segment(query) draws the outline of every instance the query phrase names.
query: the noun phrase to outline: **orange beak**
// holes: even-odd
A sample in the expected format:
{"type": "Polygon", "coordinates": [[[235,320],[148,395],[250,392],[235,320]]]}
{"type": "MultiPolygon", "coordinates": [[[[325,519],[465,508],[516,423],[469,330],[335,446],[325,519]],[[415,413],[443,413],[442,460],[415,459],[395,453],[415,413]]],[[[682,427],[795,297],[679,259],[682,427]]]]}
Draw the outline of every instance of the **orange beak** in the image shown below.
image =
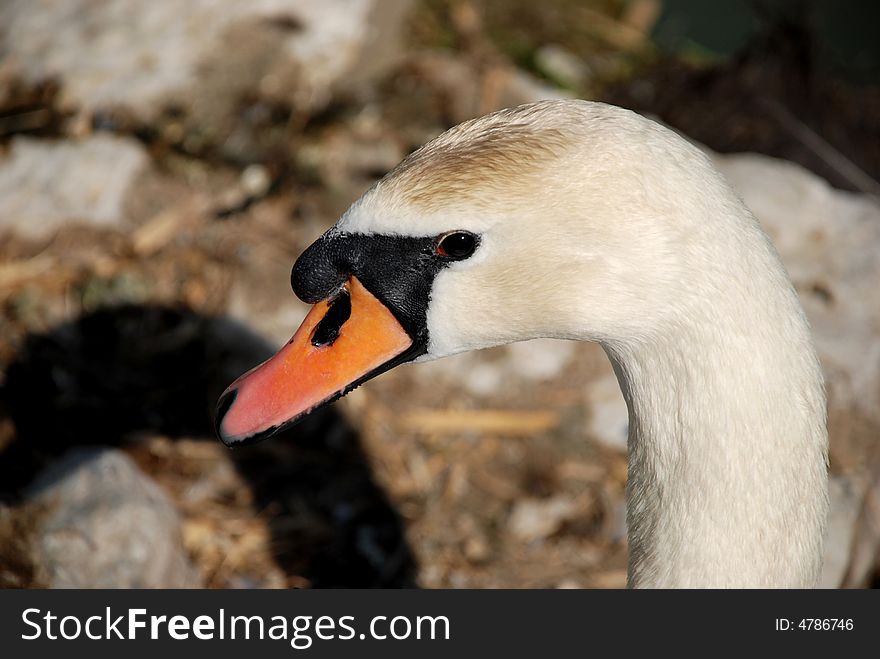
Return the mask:
{"type": "Polygon", "coordinates": [[[406,352],[414,342],[391,312],[355,278],[351,277],[337,297],[315,304],[289,342],[275,355],[239,378],[224,392],[218,403],[216,422],[217,435],[228,445],[248,444],[261,440],[294,423],[318,407],[340,397],[367,379],[392,366],[391,362],[406,352]]]}

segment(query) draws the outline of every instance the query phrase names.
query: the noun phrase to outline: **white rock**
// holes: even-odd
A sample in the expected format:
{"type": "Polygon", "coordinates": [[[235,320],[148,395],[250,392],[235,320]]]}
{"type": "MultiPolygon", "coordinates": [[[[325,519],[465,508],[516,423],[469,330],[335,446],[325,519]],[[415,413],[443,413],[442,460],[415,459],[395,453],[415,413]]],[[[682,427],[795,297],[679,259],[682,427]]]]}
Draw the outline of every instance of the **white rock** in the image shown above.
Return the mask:
{"type": "Polygon", "coordinates": [[[250,196],[255,197],[260,197],[266,194],[270,187],[272,182],[268,171],[263,165],[253,164],[246,167],[242,172],[240,176],[240,185],[243,191],[250,196]]]}
{"type": "Polygon", "coordinates": [[[128,192],[148,165],[149,159],[140,143],[132,139],[100,134],[96,134],[82,141],[46,141],[23,137],[14,138],[7,156],[0,158],[0,230],[9,229],[22,236],[41,237],[51,234],[59,225],[73,220],[100,226],[116,226],[124,220],[124,203],[128,192]]]}
{"type": "Polygon", "coordinates": [[[535,54],[535,64],[543,73],[571,88],[576,88],[583,83],[587,73],[587,66],[581,58],[557,44],[549,44],[539,48],[535,54]]]}
{"type": "Polygon", "coordinates": [[[830,479],[829,488],[831,507],[826,534],[824,563],[820,583],[820,588],[861,588],[870,587],[872,579],[880,566],[880,481],[875,480],[867,473],[836,475],[830,479]]]}
{"type": "Polygon", "coordinates": [[[845,588],[860,588],[871,587],[880,568],[880,480],[875,470],[873,483],[870,476],[863,481],[869,484],[865,489],[857,525],[854,535],[850,562],[845,578],[840,585],[845,588]]]}
{"type": "Polygon", "coordinates": [[[478,363],[467,369],[461,369],[461,373],[466,375],[462,382],[469,392],[478,396],[490,396],[499,392],[504,382],[504,373],[502,368],[496,363],[478,363]]]}
{"type": "Polygon", "coordinates": [[[526,379],[539,381],[555,379],[571,361],[575,353],[576,346],[574,342],[554,339],[536,339],[527,341],[510,344],[508,348],[512,370],[518,375],[526,379]]]}
{"type": "Polygon", "coordinates": [[[852,559],[853,543],[865,489],[862,484],[847,478],[838,476],[829,480],[829,493],[831,504],[831,510],[826,531],[825,552],[820,588],[839,588],[843,583],[852,559]]]}
{"type": "Polygon", "coordinates": [[[46,572],[50,588],[162,588],[199,586],[199,580],[182,546],[179,515],[166,494],[138,469],[124,453],[113,449],[77,449],[69,452],[43,472],[29,488],[28,498],[31,502],[48,507],[48,513],[40,520],[35,541],[38,565],[46,572]]]}
{"type": "Polygon", "coordinates": [[[504,362],[500,360],[486,360],[487,351],[461,353],[441,359],[423,362],[411,373],[426,384],[441,381],[445,383],[463,387],[472,395],[484,397],[498,394],[504,386],[508,371],[504,362]]]}
{"type": "Polygon", "coordinates": [[[415,373],[430,382],[438,377],[463,387],[470,393],[477,396],[486,397],[499,394],[508,383],[517,383],[552,380],[559,376],[574,358],[576,347],[575,342],[549,339],[538,339],[512,344],[488,352],[482,351],[460,354],[423,364],[415,373]]]}
{"type": "Polygon", "coordinates": [[[556,589],[565,590],[569,590],[580,589],[584,588],[578,582],[572,579],[567,579],[559,583],[555,587],[556,589]]]}
{"type": "Polygon", "coordinates": [[[33,80],[56,76],[63,81],[63,98],[87,110],[123,106],[147,121],[164,101],[190,94],[194,86],[216,85],[219,79],[247,78],[263,92],[287,94],[300,108],[324,104],[331,88],[340,83],[348,84],[350,75],[373,72],[387,62],[408,0],[191,0],[185,3],[165,0],[8,0],[0,5],[0,51],[33,80]]]}
{"type": "Polygon", "coordinates": [[[514,506],[508,521],[508,528],[513,535],[526,542],[546,538],[559,530],[563,523],[577,514],[578,508],[575,502],[567,497],[562,495],[546,499],[519,499],[514,506]]]}
{"type": "Polygon", "coordinates": [[[614,450],[625,452],[627,448],[628,434],[628,411],[617,380],[610,368],[606,374],[588,383],[587,390],[587,399],[591,412],[588,428],[589,435],[603,445],[614,450]]]}

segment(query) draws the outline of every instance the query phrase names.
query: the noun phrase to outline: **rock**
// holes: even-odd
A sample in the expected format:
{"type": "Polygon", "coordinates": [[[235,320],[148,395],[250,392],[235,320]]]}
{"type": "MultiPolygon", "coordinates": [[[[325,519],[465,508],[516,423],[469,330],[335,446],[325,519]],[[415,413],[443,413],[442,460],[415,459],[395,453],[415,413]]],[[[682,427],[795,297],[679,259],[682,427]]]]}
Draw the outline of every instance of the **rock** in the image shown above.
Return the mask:
{"type": "Polygon", "coordinates": [[[238,101],[248,91],[310,111],[325,104],[336,86],[347,86],[381,72],[395,57],[398,31],[409,0],[258,0],[194,0],[183,5],[170,0],[8,0],[0,8],[0,56],[12,61],[30,81],[56,77],[63,83],[63,101],[89,112],[122,107],[143,121],[151,121],[167,104],[208,115],[238,101]]]}
{"type": "Polygon", "coordinates": [[[508,345],[509,362],[513,372],[527,380],[543,381],[552,380],[558,377],[574,357],[576,346],[575,342],[555,339],[535,339],[516,343],[508,345]]]}
{"type": "Polygon", "coordinates": [[[557,589],[564,590],[568,590],[581,589],[582,587],[578,582],[572,579],[567,579],[559,583],[554,587],[557,589]]]}
{"type": "Polygon", "coordinates": [[[625,499],[621,497],[614,501],[611,506],[607,531],[608,538],[615,543],[624,543],[628,541],[627,506],[625,499]]]}
{"type": "Polygon", "coordinates": [[[553,339],[535,339],[500,347],[491,352],[464,353],[423,364],[416,375],[429,383],[439,377],[462,386],[470,393],[476,396],[486,397],[496,395],[511,383],[526,383],[555,380],[574,359],[577,348],[576,342],[553,339]]]}
{"type": "Polygon", "coordinates": [[[587,398],[591,412],[588,429],[589,435],[605,447],[626,453],[628,444],[628,411],[616,377],[610,369],[605,375],[590,381],[587,386],[587,398]]]}
{"type": "Polygon", "coordinates": [[[535,65],[543,74],[556,81],[568,88],[576,89],[582,86],[587,76],[588,69],[586,64],[581,58],[557,44],[549,44],[540,47],[535,53],[535,65]]]}
{"type": "Polygon", "coordinates": [[[820,588],[863,588],[871,586],[871,581],[880,566],[880,481],[874,483],[865,475],[836,475],[828,482],[831,507],[826,533],[825,554],[820,584],[820,588]]]}
{"type": "Polygon", "coordinates": [[[180,518],[170,500],[158,486],[139,471],[127,456],[116,449],[73,449],[37,477],[26,491],[28,502],[46,507],[47,511],[35,531],[36,562],[47,575],[50,588],[165,588],[198,587],[199,580],[183,549],[180,518]]]}
{"type": "Polygon", "coordinates": [[[24,237],[39,238],[48,236],[64,223],[76,221],[107,227],[117,227],[125,220],[124,205],[128,192],[148,166],[149,158],[140,144],[133,139],[97,134],[82,141],[49,142],[25,137],[14,138],[8,155],[0,159],[0,231],[11,230],[24,237]]]}
{"type": "Polygon", "coordinates": [[[261,165],[253,164],[245,168],[242,172],[240,178],[240,185],[243,191],[248,195],[255,198],[264,196],[268,191],[272,182],[271,178],[266,168],[261,165]]]}
{"type": "Polygon", "coordinates": [[[829,480],[829,494],[831,505],[831,510],[826,531],[825,554],[819,587],[824,588],[839,588],[846,578],[852,555],[853,544],[865,489],[861,484],[844,477],[839,476],[829,480]]]}
{"type": "Polygon", "coordinates": [[[880,572],[880,480],[875,480],[871,486],[866,489],[862,502],[862,506],[854,535],[851,558],[848,571],[840,586],[847,588],[865,588],[872,587],[876,582],[876,577],[880,572]]]}
{"type": "Polygon", "coordinates": [[[519,499],[512,510],[508,523],[509,530],[518,539],[527,542],[546,538],[559,530],[564,523],[579,513],[579,507],[575,501],[566,496],[558,496],[546,499],[519,499]]]}
{"type": "MultiPolygon", "coordinates": [[[[461,383],[469,393],[478,396],[488,397],[497,394],[505,384],[505,371],[502,364],[490,362],[488,363],[477,363],[470,366],[467,370],[463,369],[457,372],[461,373],[461,383]]],[[[467,364],[467,360],[462,360],[458,354],[450,358],[467,364]]]]}

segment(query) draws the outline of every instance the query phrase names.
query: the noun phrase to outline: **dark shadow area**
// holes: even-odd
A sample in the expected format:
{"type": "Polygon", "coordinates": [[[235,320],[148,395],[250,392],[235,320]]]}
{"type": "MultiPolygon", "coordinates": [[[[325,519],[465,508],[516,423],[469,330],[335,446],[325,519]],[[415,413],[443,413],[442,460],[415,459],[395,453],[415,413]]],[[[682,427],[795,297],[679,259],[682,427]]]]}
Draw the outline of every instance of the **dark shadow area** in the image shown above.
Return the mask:
{"type": "MultiPolygon", "coordinates": [[[[74,445],[120,445],[133,442],[145,432],[215,441],[212,428],[213,407],[222,390],[239,375],[273,353],[272,347],[247,329],[228,319],[202,316],[191,311],[148,306],[126,306],[98,311],[43,334],[31,336],[7,371],[0,397],[0,415],[7,415],[15,425],[15,438],[0,454],[0,499],[15,503],[21,491],[41,469],[74,445]]],[[[303,423],[265,443],[232,451],[230,457],[253,491],[257,510],[271,510],[272,547],[278,564],[286,573],[304,576],[315,587],[413,587],[415,564],[400,518],[372,476],[356,432],[332,407],[307,418],[303,423]]]]}

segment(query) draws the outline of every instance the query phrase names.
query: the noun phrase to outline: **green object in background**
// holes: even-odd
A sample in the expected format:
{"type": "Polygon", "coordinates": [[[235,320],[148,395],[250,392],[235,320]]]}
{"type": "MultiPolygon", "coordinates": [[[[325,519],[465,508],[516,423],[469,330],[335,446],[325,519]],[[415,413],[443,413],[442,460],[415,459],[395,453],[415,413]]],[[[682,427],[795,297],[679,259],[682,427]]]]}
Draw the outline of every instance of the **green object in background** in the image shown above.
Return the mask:
{"type": "Polygon", "coordinates": [[[747,2],[725,0],[710,2],[703,0],[664,0],[662,14],[656,23],[652,36],[659,47],[685,56],[694,55],[710,58],[717,58],[732,55],[744,48],[759,31],[762,25],[747,2]]]}
{"type": "Polygon", "coordinates": [[[653,30],[653,39],[660,48],[689,59],[706,60],[721,59],[734,55],[747,47],[751,41],[784,22],[799,23],[811,33],[815,41],[813,54],[818,69],[837,73],[855,82],[880,82],[880,39],[877,34],[880,23],[880,3],[875,0],[713,0],[664,0],[662,12],[653,30]]]}
{"type": "Polygon", "coordinates": [[[880,3],[875,0],[824,0],[816,3],[816,16],[815,23],[824,48],[823,64],[842,73],[847,77],[860,82],[880,82],[880,3]]]}

